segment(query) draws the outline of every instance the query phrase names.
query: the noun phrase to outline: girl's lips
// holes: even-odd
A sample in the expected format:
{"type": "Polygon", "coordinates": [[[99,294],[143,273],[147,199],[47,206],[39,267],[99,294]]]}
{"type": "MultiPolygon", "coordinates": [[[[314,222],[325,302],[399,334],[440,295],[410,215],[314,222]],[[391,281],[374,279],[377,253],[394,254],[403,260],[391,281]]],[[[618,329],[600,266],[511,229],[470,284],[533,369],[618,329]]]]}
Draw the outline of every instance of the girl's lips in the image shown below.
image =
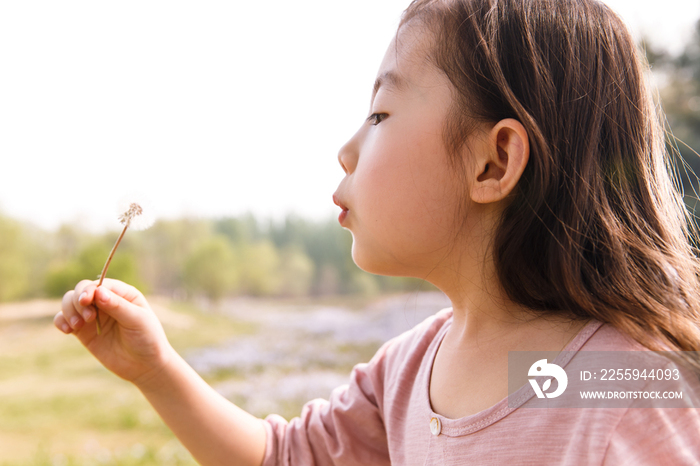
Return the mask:
{"type": "Polygon", "coordinates": [[[343,204],[342,203],[334,193],[333,198],[333,202],[342,209],[341,213],[339,215],[338,220],[341,225],[347,216],[349,209],[343,204]]]}
{"type": "Polygon", "coordinates": [[[338,197],[334,194],[333,197],[333,201],[336,205],[340,207],[345,211],[349,210],[347,207],[342,204],[338,197]]]}

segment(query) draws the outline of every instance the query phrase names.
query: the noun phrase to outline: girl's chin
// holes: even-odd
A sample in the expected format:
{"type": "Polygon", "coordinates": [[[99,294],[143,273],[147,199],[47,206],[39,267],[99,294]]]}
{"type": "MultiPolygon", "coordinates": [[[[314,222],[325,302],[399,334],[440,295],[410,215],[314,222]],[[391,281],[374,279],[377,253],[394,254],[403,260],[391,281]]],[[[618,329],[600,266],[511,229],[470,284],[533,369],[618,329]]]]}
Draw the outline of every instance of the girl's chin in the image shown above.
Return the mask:
{"type": "Polygon", "coordinates": [[[409,276],[405,267],[390,261],[382,261],[383,254],[365,250],[357,241],[353,234],[352,258],[357,267],[364,271],[375,275],[390,276],[409,276]]]}

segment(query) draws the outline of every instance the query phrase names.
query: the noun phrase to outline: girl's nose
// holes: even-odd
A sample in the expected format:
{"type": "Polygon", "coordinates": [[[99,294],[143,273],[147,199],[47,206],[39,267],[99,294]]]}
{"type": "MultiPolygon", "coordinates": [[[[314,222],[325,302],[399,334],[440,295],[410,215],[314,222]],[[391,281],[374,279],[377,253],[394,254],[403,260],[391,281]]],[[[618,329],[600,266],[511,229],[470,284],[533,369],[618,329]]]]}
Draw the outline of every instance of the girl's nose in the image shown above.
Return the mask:
{"type": "Polygon", "coordinates": [[[354,171],[357,164],[357,160],[359,155],[359,145],[358,138],[359,130],[340,150],[338,154],[338,161],[346,174],[350,174],[354,171]]]}

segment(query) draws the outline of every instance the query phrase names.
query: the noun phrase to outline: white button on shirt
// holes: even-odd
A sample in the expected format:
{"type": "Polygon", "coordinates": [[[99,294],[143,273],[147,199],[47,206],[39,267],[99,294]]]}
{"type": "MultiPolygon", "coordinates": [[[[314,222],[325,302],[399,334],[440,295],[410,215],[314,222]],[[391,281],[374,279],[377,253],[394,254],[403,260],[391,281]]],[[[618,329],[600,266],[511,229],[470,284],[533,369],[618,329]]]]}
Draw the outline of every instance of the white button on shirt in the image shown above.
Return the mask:
{"type": "Polygon", "coordinates": [[[441,424],[439,419],[435,417],[432,417],[430,421],[430,427],[431,433],[435,436],[436,436],[440,435],[441,431],[441,424]]]}

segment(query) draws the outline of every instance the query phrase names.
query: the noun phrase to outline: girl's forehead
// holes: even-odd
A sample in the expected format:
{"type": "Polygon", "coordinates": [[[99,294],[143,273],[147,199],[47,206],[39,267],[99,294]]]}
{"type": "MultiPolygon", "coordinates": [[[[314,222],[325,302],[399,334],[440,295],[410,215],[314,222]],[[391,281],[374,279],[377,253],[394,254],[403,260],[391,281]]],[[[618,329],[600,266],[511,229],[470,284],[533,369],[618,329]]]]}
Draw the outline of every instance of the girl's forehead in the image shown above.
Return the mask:
{"type": "Polygon", "coordinates": [[[433,34],[428,31],[426,27],[415,25],[409,23],[400,28],[390,44],[390,48],[392,47],[397,57],[404,61],[416,62],[420,64],[429,63],[433,48],[433,34]]]}
{"type": "Polygon", "coordinates": [[[441,74],[430,58],[432,47],[432,37],[420,28],[404,26],[398,32],[389,45],[377,75],[377,81],[386,81],[386,77],[406,85],[417,85],[436,80],[434,75],[441,74]]]}

